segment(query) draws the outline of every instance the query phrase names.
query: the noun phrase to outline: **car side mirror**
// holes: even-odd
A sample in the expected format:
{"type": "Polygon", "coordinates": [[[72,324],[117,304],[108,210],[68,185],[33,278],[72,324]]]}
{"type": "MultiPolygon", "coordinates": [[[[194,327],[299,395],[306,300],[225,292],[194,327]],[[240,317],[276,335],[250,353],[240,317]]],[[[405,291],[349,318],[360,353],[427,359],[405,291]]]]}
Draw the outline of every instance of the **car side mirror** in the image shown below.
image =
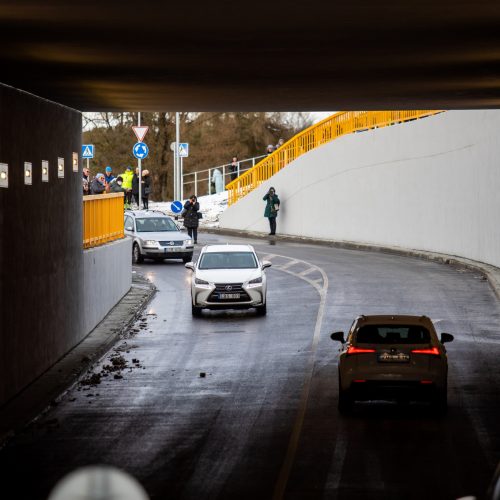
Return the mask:
{"type": "Polygon", "coordinates": [[[441,336],[441,340],[440,340],[442,344],[449,342],[451,342],[454,340],[454,336],[448,333],[442,333],[441,336]]]}
{"type": "Polygon", "coordinates": [[[338,331],[331,334],[330,338],[335,341],[338,341],[342,343],[345,343],[344,337],[344,333],[342,331],[338,331]]]}
{"type": "Polygon", "coordinates": [[[193,271],[195,270],[195,266],[193,262],[189,262],[185,264],[185,266],[186,268],[191,270],[193,271]]]}
{"type": "Polygon", "coordinates": [[[262,268],[263,270],[272,266],[272,263],[268,261],[263,261],[262,264],[262,268]]]}
{"type": "Polygon", "coordinates": [[[133,226],[128,226],[124,228],[126,229],[124,230],[130,231],[134,231],[134,230],[133,226]]]}

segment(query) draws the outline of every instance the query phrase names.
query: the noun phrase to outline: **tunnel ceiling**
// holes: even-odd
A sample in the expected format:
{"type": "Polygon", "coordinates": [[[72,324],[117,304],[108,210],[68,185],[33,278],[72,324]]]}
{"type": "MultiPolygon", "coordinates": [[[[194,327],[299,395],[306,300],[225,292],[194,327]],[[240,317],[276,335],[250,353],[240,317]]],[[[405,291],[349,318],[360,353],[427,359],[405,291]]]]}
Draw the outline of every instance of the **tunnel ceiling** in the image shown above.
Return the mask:
{"type": "Polygon", "coordinates": [[[26,1],[0,1],[0,81],[13,86],[84,111],[101,110],[297,110],[411,108],[422,109],[500,107],[500,2],[496,0],[365,0],[297,2],[277,0],[219,1],[193,0],[184,2],[108,0],[62,0],[26,1]]]}

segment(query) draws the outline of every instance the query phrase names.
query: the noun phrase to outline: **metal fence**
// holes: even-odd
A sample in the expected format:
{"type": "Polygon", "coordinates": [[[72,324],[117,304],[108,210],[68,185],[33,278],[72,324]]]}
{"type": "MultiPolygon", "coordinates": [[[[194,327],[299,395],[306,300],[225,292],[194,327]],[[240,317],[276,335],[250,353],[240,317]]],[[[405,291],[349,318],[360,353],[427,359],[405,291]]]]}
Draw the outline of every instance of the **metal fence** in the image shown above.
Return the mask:
{"type": "Polygon", "coordinates": [[[229,205],[233,204],[271,177],[288,164],[303,154],[319,146],[346,134],[394,125],[398,123],[419,119],[442,112],[434,110],[406,110],[404,111],[357,111],[339,112],[321,121],[298,134],[270,155],[227,185],[229,205]]]}
{"type": "Polygon", "coordinates": [[[109,194],[83,196],[83,244],[84,248],[89,248],[98,246],[124,237],[124,206],[123,193],[113,193],[109,194]]]}
{"type": "Polygon", "coordinates": [[[217,170],[221,171],[224,190],[227,183],[231,181],[233,176],[239,177],[243,173],[254,167],[258,162],[260,160],[266,157],[266,155],[263,155],[241,160],[237,162],[237,170],[234,174],[230,168],[232,163],[229,163],[196,172],[184,173],[182,179],[183,195],[185,194],[189,195],[194,194],[197,196],[200,188],[208,187],[206,193],[210,195],[213,191],[212,184],[214,181],[214,172],[217,170]]]}

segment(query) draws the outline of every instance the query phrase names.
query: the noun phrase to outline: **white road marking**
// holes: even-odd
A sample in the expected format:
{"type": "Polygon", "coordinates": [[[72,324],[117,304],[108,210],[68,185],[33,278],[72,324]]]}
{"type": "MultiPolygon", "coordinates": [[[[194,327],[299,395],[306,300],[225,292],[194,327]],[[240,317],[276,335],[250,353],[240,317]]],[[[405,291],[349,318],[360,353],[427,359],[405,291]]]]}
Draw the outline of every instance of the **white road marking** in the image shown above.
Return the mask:
{"type": "Polygon", "coordinates": [[[306,412],[314,369],[316,352],[319,341],[325,309],[326,298],[328,290],[328,278],[324,270],[319,267],[302,260],[295,260],[288,257],[273,254],[273,256],[283,258],[288,260],[292,260],[293,264],[283,266],[274,268],[281,271],[295,276],[307,282],[316,289],[320,297],[320,301],[314,331],[302,393],[297,414],[292,431],[287,450],[275,487],[273,496],[273,500],[281,500],[284,496],[292,467],[294,462],[306,412]],[[301,263],[311,267],[322,275],[322,279],[313,281],[300,273],[294,273],[287,268],[297,263],[301,263]]]}

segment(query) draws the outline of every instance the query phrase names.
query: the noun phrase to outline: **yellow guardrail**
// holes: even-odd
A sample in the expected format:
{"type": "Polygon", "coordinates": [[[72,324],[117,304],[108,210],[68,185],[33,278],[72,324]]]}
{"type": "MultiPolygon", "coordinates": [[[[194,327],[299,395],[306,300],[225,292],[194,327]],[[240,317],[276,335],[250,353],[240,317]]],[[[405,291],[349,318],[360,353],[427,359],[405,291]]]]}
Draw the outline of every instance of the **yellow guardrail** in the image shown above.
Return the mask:
{"type": "Polygon", "coordinates": [[[124,237],[124,206],[123,193],[112,193],[108,194],[83,196],[83,244],[84,248],[89,248],[101,245],[124,237]]]}
{"type": "Polygon", "coordinates": [[[337,113],[321,121],[298,134],[273,153],[233,181],[227,184],[228,196],[228,205],[233,204],[271,177],[288,164],[303,154],[319,146],[346,134],[370,129],[383,127],[430,116],[442,112],[437,110],[405,110],[403,111],[350,111],[337,113]]]}

